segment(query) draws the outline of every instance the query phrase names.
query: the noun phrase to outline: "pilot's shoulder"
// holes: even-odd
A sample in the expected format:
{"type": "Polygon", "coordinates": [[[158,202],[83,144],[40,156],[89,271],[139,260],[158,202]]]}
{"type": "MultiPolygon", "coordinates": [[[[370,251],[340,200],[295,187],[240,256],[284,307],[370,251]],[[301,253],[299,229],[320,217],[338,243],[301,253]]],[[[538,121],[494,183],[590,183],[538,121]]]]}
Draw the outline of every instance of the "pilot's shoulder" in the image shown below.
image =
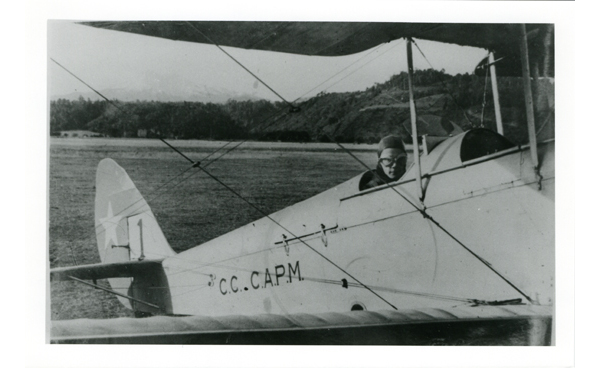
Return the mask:
{"type": "Polygon", "coordinates": [[[359,190],[361,191],[376,187],[385,183],[377,176],[375,170],[371,170],[366,172],[362,175],[362,176],[359,182],[359,190]]]}

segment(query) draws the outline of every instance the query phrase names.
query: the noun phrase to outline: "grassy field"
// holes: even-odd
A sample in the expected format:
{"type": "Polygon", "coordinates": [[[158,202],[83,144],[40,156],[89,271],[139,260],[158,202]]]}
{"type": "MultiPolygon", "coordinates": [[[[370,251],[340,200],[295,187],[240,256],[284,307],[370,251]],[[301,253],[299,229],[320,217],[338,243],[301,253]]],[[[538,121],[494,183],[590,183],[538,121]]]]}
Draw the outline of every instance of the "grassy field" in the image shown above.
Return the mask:
{"type": "MultiPolygon", "coordinates": [[[[99,161],[108,157],[113,159],[126,170],[151,207],[166,237],[175,251],[180,252],[207,241],[257,219],[263,216],[205,174],[195,168],[181,175],[190,165],[186,160],[159,141],[136,139],[65,139],[53,138],[50,145],[49,212],[49,260],[51,268],[96,263],[100,261],[97,250],[94,229],[95,170],[99,161]]],[[[267,213],[279,210],[347,180],[365,171],[364,167],[334,144],[317,143],[313,144],[247,142],[208,166],[209,171],[267,213]]],[[[50,286],[51,296],[51,319],[96,318],[110,318],[133,315],[110,294],[73,282],[52,282],[50,286]]],[[[175,141],[171,143],[193,160],[200,160],[227,142],[175,141]]],[[[347,145],[354,154],[371,167],[376,163],[376,145],[347,145]]],[[[99,285],[108,286],[107,282],[100,280],[99,285]]],[[[210,158],[218,157],[226,148],[210,158]]]]}

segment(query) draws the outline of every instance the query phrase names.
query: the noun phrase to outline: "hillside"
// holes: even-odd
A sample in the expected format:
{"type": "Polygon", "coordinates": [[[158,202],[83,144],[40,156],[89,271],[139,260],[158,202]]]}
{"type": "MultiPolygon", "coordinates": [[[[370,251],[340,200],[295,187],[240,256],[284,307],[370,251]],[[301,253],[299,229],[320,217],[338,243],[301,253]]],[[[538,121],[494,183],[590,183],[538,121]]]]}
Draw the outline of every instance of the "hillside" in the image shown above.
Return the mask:
{"type": "MultiPolygon", "coordinates": [[[[343,93],[322,93],[298,104],[297,112],[291,112],[288,104],[265,101],[229,101],[219,104],[195,102],[162,102],[150,101],[120,102],[92,101],[81,98],[76,101],[61,99],[51,101],[50,126],[52,134],[66,130],[85,129],[116,137],[154,137],[159,136],[176,139],[240,139],[298,141],[328,141],[332,138],[340,142],[375,143],[386,134],[399,134],[409,141],[409,127],[407,121],[410,117],[407,84],[407,74],[403,72],[390,78],[387,82],[375,85],[363,91],[343,93]]],[[[416,105],[419,116],[432,116],[447,122],[452,122],[464,129],[481,126],[495,129],[495,118],[490,83],[486,78],[474,75],[465,75],[450,76],[441,71],[429,69],[414,72],[416,105]]],[[[505,133],[508,138],[518,143],[526,142],[525,112],[520,78],[506,77],[498,79],[505,133]]],[[[546,107],[537,111],[537,121],[546,128],[554,126],[550,111],[554,108],[552,101],[546,103],[546,107]]],[[[553,85],[546,83],[545,88],[550,90],[553,97],[553,85]]]]}

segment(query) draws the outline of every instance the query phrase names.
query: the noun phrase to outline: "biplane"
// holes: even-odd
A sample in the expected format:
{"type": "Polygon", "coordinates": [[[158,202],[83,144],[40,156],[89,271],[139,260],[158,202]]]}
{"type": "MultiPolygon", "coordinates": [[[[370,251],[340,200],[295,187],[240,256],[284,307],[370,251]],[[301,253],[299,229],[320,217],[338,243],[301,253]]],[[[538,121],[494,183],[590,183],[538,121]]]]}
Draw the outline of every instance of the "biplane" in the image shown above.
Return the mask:
{"type": "MultiPolygon", "coordinates": [[[[95,287],[95,280],[108,279],[117,298],[140,318],[51,321],[51,341],[55,343],[179,343],[294,344],[450,344],[553,345],[555,288],[554,283],[555,146],[553,137],[542,140],[536,127],[534,102],[549,101],[542,88],[532,88],[538,79],[553,75],[553,26],[544,24],[479,24],[300,22],[188,22],[128,21],[82,23],[93,27],[178,40],[242,48],[308,55],[337,56],[360,52],[392,40],[406,38],[410,82],[413,38],[484,48],[491,52],[488,66],[494,79],[494,57],[518,61],[523,80],[529,143],[517,146],[504,137],[497,105],[497,131],[479,128],[463,131],[449,128],[446,135],[422,136],[410,85],[411,124],[414,161],[400,180],[365,190],[359,189],[363,174],[316,195],[179,254],[172,250],[150,208],[125,171],[109,157],[101,161],[97,168],[95,210],[96,234],[101,263],[51,269],[51,281],[77,281],[95,287]]],[[[190,162],[199,170],[218,181],[200,162],[190,162]]]]}

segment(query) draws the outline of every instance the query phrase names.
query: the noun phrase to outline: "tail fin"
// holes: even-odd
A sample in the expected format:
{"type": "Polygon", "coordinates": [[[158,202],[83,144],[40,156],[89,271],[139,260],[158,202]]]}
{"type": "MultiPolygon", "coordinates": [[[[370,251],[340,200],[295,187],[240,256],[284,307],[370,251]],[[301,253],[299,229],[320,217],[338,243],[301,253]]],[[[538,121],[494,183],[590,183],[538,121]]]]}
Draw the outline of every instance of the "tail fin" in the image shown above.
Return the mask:
{"type": "Polygon", "coordinates": [[[103,159],[98,166],[96,180],[95,221],[98,247],[102,263],[125,262],[123,261],[162,259],[175,255],[160,228],[150,208],[123,168],[111,159],[103,159]]]}
{"type": "MultiPolygon", "coordinates": [[[[99,252],[102,263],[121,263],[130,261],[153,260],[161,260],[176,254],[169,245],[150,208],[123,168],[111,159],[103,159],[98,166],[96,180],[95,223],[97,242],[99,252]]],[[[161,306],[167,312],[170,308],[168,290],[159,292],[149,290],[148,286],[166,285],[163,272],[155,275],[147,273],[142,277],[124,277],[108,279],[113,290],[123,292],[142,300],[150,301],[161,306]]],[[[130,307],[137,311],[145,309],[143,305],[132,306],[132,302],[124,298],[117,297],[126,307],[130,307]]],[[[156,310],[148,310],[154,314],[156,310]]]]}

